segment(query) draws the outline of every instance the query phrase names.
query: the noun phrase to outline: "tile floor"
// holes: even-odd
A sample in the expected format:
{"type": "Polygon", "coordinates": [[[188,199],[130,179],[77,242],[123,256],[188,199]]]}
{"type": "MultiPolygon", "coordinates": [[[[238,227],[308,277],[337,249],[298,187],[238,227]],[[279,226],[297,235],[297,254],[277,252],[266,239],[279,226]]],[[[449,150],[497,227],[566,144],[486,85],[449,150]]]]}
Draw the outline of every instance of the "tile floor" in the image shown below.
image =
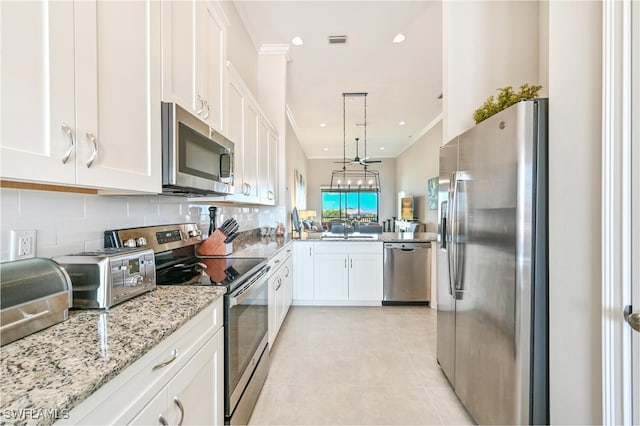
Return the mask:
{"type": "Polygon", "coordinates": [[[454,394],[436,362],[436,311],[425,307],[292,307],[281,329],[271,353],[271,365],[269,374],[251,418],[249,425],[429,425],[474,424],[454,394]]]}

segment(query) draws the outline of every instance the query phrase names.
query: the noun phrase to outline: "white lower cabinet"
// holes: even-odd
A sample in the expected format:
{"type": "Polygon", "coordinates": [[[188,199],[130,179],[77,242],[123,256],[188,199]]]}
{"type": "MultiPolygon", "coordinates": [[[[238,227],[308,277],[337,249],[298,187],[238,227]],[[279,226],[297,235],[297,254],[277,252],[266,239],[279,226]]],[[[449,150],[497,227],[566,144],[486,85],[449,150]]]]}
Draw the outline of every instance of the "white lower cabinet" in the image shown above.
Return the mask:
{"type": "Polygon", "coordinates": [[[220,298],[181,327],[73,409],[69,414],[69,418],[60,420],[57,424],[123,424],[140,425],[163,424],[224,425],[224,352],[223,299],[220,298]]]}
{"type": "Polygon", "coordinates": [[[224,348],[224,330],[219,330],[193,357],[153,399],[140,412],[129,424],[133,425],[170,424],[195,425],[224,425],[223,396],[223,368],[221,364],[224,348]]]}
{"type": "Polygon", "coordinates": [[[290,244],[270,260],[269,264],[272,268],[269,279],[268,326],[269,331],[268,335],[269,347],[272,348],[292,302],[293,266],[292,248],[290,244]]]}
{"type": "Polygon", "coordinates": [[[314,299],[314,256],[313,251],[315,243],[308,241],[294,241],[293,246],[293,301],[295,305],[299,302],[309,301],[314,299]]]}
{"type": "Polygon", "coordinates": [[[294,254],[296,258],[294,273],[294,300],[295,304],[316,305],[376,305],[381,303],[383,296],[383,250],[381,242],[334,242],[322,241],[310,242],[294,242],[294,254]]]}

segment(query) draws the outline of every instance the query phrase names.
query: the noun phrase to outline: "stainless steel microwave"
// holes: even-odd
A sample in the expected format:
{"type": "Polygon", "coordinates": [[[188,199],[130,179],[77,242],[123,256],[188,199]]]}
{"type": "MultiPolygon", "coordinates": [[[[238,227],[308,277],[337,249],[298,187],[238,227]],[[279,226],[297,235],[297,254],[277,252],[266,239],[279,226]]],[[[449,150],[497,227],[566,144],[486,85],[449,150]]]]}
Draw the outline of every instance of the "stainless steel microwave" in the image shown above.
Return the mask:
{"type": "Polygon", "coordinates": [[[234,144],[224,136],[212,129],[205,123],[175,103],[166,103],[162,102],[162,183],[163,193],[177,195],[200,195],[233,194],[234,190],[233,179],[233,160],[234,144]]]}

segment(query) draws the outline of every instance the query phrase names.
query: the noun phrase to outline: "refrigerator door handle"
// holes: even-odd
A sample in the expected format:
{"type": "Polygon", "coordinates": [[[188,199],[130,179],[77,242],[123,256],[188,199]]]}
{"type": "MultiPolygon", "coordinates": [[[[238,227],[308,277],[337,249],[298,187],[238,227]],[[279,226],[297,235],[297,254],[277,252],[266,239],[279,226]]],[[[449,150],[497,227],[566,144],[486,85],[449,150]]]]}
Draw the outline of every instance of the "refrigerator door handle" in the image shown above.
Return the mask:
{"type": "Polygon", "coordinates": [[[463,291],[463,276],[462,272],[464,252],[464,242],[461,242],[460,237],[466,238],[464,231],[465,227],[460,222],[460,217],[459,213],[462,208],[466,209],[466,200],[461,197],[461,192],[464,193],[465,189],[465,181],[470,179],[468,172],[462,171],[455,171],[452,176],[453,188],[453,199],[451,209],[452,222],[450,226],[452,230],[452,240],[451,247],[453,247],[453,251],[452,255],[453,259],[453,291],[463,291]]]}
{"type": "Polygon", "coordinates": [[[449,283],[449,293],[454,296],[454,289],[456,286],[456,270],[455,263],[456,257],[455,252],[456,248],[455,233],[455,226],[456,196],[457,185],[456,176],[456,172],[453,172],[451,176],[449,187],[448,206],[448,219],[447,221],[449,225],[447,230],[448,232],[448,243],[447,255],[449,283]]]}

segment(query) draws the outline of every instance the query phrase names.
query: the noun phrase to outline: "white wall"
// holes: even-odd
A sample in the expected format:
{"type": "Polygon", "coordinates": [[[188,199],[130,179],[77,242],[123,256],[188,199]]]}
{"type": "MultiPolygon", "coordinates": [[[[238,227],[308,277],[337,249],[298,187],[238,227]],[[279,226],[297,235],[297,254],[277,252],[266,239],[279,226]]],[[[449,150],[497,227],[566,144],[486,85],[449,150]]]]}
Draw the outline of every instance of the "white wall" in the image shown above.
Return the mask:
{"type": "Polygon", "coordinates": [[[539,80],[538,73],[538,1],[444,1],[443,6],[443,143],[468,129],[474,125],[473,112],[491,95],[497,95],[496,89],[510,85],[515,89],[524,83],[537,84],[539,80]]]}
{"type": "Polygon", "coordinates": [[[601,316],[600,215],[601,159],[602,4],[598,2],[573,2],[555,1],[549,3],[549,177],[550,187],[549,192],[550,346],[550,376],[551,424],[598,424],[602,422],[601,343],[601,316]]]}
{"type": "MultiPolygon", "coordinates": [[[[0,261],[9,261],[10,233],[11,229],[37,229],[37,242],[36,257],[49,257],[103,248],[103,231],[111,229],[188,222],[200,223],[203,232],[208,232],[209,226],[208,203],[190,202],[185,198],[161,196],[103,196],[58,192],[10,189],[0,189],[1,212],[0,235],[0,261]]],[[[221,224],[225,219],[233,216],[239,221],[241,231],[252,229],[262,226],[275,226],[279,222],[284,220],[285,207],[231,207],[218,205],[217,223],[221,224]]]]}
{"type": "MultiPolygon", "coordinates": [[[[318,159],[310,159],[308,162],[308,172],[306,178],[308,191],[307,194],[307,208],[316,210],[320,215],[321,207],[321,187],[329,187],[331,182],[331,175],[333,170],[340,170],[343,165],[334,163],[339,159],[334,160],[318,159]]],[[[397,216],[397,196],[395,179],[396,175],[396,160],[392,158],[384,158],[382,163],[371,166],[372,169],[378,170],[381,184],[381,189],[379,197],[379,220],[382,221],[397,216]]]]}
{"type": "Polygon", "coordinates": [[[427,210],[427,183],[428,179],[439,176],[439,150],[442,139],[442,122],[440,122],[396,158],[396,192],[404,191],[408,195],[414,195],[415,214],[420,222],[426,223],[426,232],[437,232],[437,210],[427,210]]]}
{"type": "MultiPolygon", "coordinates": [[[[287,231],[291,230],[290,218],[290,214],[293,208],[295,182],[294,179],[294,169],[297,169],[306,179],[308,175],[308,161],[297,136],[288,119],[286,122],[286,150],[285,154],[286,158],[286,175],[285,179],[286,185],[284,196],[286,204],[285,208],[287,217],[287,231]]],[[[307,179],[307,188],[309,188],[309,183],[307,179]]]]}

